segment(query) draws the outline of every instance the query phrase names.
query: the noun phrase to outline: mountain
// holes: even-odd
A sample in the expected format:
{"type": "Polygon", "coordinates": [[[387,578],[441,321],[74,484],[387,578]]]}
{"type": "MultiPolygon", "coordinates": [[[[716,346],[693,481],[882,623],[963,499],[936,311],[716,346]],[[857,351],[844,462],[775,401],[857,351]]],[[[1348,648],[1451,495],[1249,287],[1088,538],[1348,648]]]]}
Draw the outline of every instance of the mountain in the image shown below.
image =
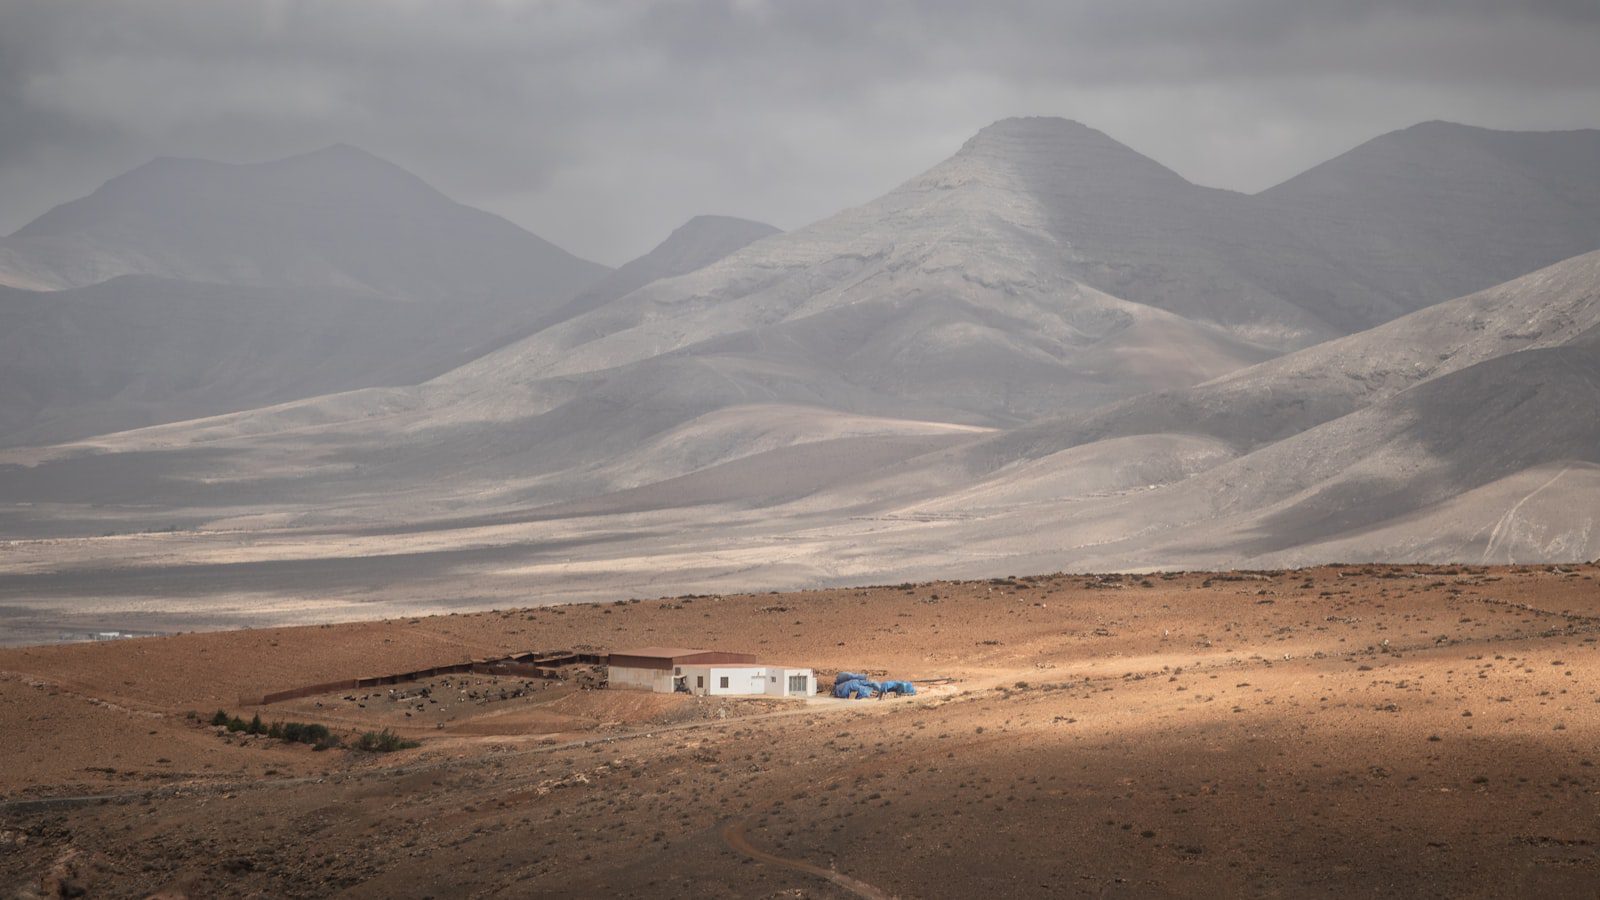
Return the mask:
{"type": "Polygon", "coordinates": [[[39,445],[365,387],[416,384],[475,357],[483,336],[469,319],[448,317],[424,306],[361,293],[324,288],[246,287],[126,275],[93,285],[52,292],[0,291],[0,445],[39,445]]]}
{"type": "Polygon", "coordinates": [[[27,286],[0,291],[0,446],[57,441],[370,386],[417,384],[487,352],[564,305],[574,293],[608,274],[497,217],[457,204],[401,169],[352,147],[334,147],[272,163],[235,165],[189,160],[159,160],[114,179],[88,197],[57,207],[0,243],[0,280],[27,286]]]}
{"type": "Polygon", "coordinates": [[[526,327],[505,331],[494,345],[483,348],[485,352],[507,345],[553,325],[600,307],[654,281],[689,273],[719,260],[757,240],[781,232],[773,226],[734,217],[703,215],[693,218],[673,231],[664,241],[645,254],[626,263],[559,307],[540,316],[526,327]]]}
{"type": "MultiPolygon", "coordinates": [[[[1315,192],[1291,183],[1258,198],[1199,187],[1093,129],[1060,119],[1009,119],[985,128],[948,160],[879,199],[794,232],[761,241],[681,279],[664,279],[559,324],[451,377],[524,382],[617,368],[663,354],[758,354],[771,361],[824,363],[828,372],[902,400],[943,404],[976,421],[1003,424],[1086,409],[1149,390],[1186,386],[1268,354],[1369,328],[1416,308],[1505,280],[1486,267],[1445,278],[1464,255],[1500,256],[1513,277],[1548,263],[1549,244],[1505,242],[1499,225],[1463,236],[1442,256],[1423,224],[1446,213],[1491,222],[1501,198],[1490,191],[1457,190],[1458,202],[1448,210],[1419,201],[1396,204],[1411,217],[1398,234],[1378,245],[1304,224],[1332,215],[1315,192]],[[1388,264],[1398,253],[1415,272],[1388,264]]],[[[1519,207],[1567,246],[1596,249],[1586,217],[1600,212],[1585,193],[1552,194],[1519,207]]],[[[1502,134],[1509,142],[1561,148],[1527,160],[1551,186],[1568,179],[1575,160],[1600,165],[1600,149],[1583,133],[1547,135],[1502,134]]],[[[1391,192],[1383,184],[1406,170],[1398,164],[1361,166],[1346,217],[1350,234],[1391,192]]],[[[1462,167],[1431,138],[1412,154],[1471,184],[1462,167]]]]}
{"type": "Polygon", "coordinates": [[[1594,296],[1600,281],[1600,252],[1590,252],[1477,293],[1441,303],[1361,333],[1330,341],[1184,389],[1150,393],[1104,407],[1076,419],[1041,422],[1011,432],[1003,439],[1024,456],[1053,452],[1065,446],[1113,437],[1165,432],[1207,435],[1246,452],[1358,410],[1428,380],[1515,351],[1560,346],[1600,325],[1600,307],[1594,296]]]}
{"type": "Polygon", "coordinates": [[[170,279],[254,286],[334,288],[412,301],[465,303],[487,301],[554,307],[607,273],[605,268],[579,259],[500,218],[454,202],[404,170],[354,147],[339,145],[273,162],[240,165],[163,157],[113,179],[88,196],[56,207],[0,242],[0,281],[26,288],[60,289],[97,283],[129,273],[170,279]]]}
{"type": "MultiPolygon", "coordinates": [[[[971,440],[975,429],[1013,426],[1156,390],[1190,385],[1271,357],[1276,351],[1242,339],[1225,327],[1108,294],[1077,279],[1070,249],[1057,235],[1052,204],[1066,207],[1065,193],[1193,188],[1100,134],[1072,123],[1017,121],[988,128],[949,160],[870,203],[794,232],[770,235],[686,274],[659,279],[545,328],[412,390],[341,395],[193,424],[186,432],[211,444],[326,461],[308,470],[307,490],[329,499],[347,491],[434,496],[430,509],[449,508],[448,496],[472,496],[478,510],[567,502],[640,486],[640,473],[690,474],[680,462],[639,458],[640,447],[672,447],[673,460],[695,460],[704,469],[775,449],[768,423],[779,409],[791,419],[790,442],[851,428],[856,438],[894,440],[928,434],[933,422],[944,442],[971,440]],[[364,483],[313,486],[315,479],[358,470],[364,483]]],[[[176,429],[162,429],[150,438],[184,444],[176,429]]],[[[897,444],[907,454],[928,449],[914,442],[897,444]]]]}
{"type": "MultiPolygon", "coordinates": [[[[1532,244],[1500,246],[1500,225],[1429,233],[1428,189],[1394,208],[1415,220],[1380,243],[1309,220],[1316,209],[1339,218],[1388,202],[1380,183],[1399,163],[1355,166],[1344,212],[1303,185],[1252,197],[1195,186],[1093,129],[1060,120],[1007,120],[983,130],[947,160],[872,201],[792,232],[762,236],[707,263],[631,288],[631,273],[551,311],[518,339],[417,385],[354,390],[0,455],[0,534],[81,535],[161,523],[249,532],[254,560],[279,552],[339,568],[331,559],[403,552],[414,566],[438,565],[481,598],[513,591],[675,591],[1074,569],[1275,565],[1336,559],[1562,559],[1599,555],[1600,474],[1591,415],[1600,296],[1600,253],[1589,252],[1452,299],[1428,296],[1474,240],[1502,267],[1547,251],[1532,244]]],[[[1530,190],[1520,212],[1582,247],[1587,194],[1553,189],[1545,212],[1530,190]]],[[[1550,186],[1590,151],[1583,135],[1549,137],[1549,157],[1517,157],[1550,186]]],[[[1469,167],[1429,141],[1408,151],[1449,182],[1469,167]]],[[[1474,200],[1469,177],[1448,209],[1487,217],[1506,194],[1474,200]]],[[[195,537],[195,568],[237,552],[195,537]]],[[[1507,156],[1473,157],[1497,186],[1507,156]]]]}
{"type": "MultiPolygon", "coordinates": [[[[305,472],[285,475],[331,503],[344,494],[434,495],[427,508],[446,509],[468,494],[479,510],[572,501],[638,485],[638,471],[683,476],[683,466],[657,460],[619,466],[642,446],[672,446],[675,458],[715,466],[775,448],[768,422],[780,408],[797,426],[782,431],[796,441],[849,428],[858,439],[924,435],[935,422],[945,440],[970,440],[974,429],[1013,425],[1158,389],[1186,386],[1268,358],[1276,351],[1246,341],[1220,326],[1107,294],[1075,278],[1066,248],[1055,234],[1040,183],[1098,191],[1102,174],[1165,190],[1175,184],[1160,168],[1093,131],[1068,123],[1017,121],[993,126],[944,163],[873,202],[794,232],[767,236],[688,274],[663,278],[555,324],[414,389],[337,394],[96,443],[154,440],[168,447],[208,445],[213,460],[237,449],[235,475],[243,475],[258,454],[306,460],[305,472]],[[743,406],[766,410],[755,417],[731,412],[743,406]]],[[[248,479],[213,472],[213,492],[249,491],[248,479]]]]}
{"type": "MultiPolygon", "coordinates": [[[[457,205],[400,169],[348,146],[252,166],[161,159],[45,215],[0,244],[0,269],[33,286],[88,283],[117,272],[291,290],[326,290],[438,305],[438,317],[418,325],[449,341],[448,352],[420,352],[404,341],[390,350],[417,361],[404,376],[330,378],[327,391],[420,381],[486,352],[427,392],[450,407],[494,408],[528,423],[562,403],[569,423],[586,407],[610,412],[577,431],[616,426],[628,434],[654,433],[747,396],[858,415],[1008,427],[1085,412],[1148,392],[1179,390],[1291,349],[1373,326],[1415,308],[1535,267],[1559,247],[1591,249],[1600,202],[1581,174],[1600,159],[1594,132],[1523,134],[1431,124],[1384,136],[1256,197],[1199,187],[1092,128],[1063,119],[1005,119],[980,131],[947,160],[876,200],[786,235],[744,220],[705,216],[689,222],[647,255],[608,275],[491,216],[457,205]],[[647,409],[645,398],[677,397],[667,409],[647,409]],[[617,397],[638,421],[622,426],[617,397]],[[688,378],[674,389],[659,378],[688,378]]],[[[175,405],[187,411],[220,412],[264,398],[294,399],[270,372],[246,399],[175,405]]],[[[149,407],[103,426],[166,420],[149,407]]],[[[47,437],[83,436],[93,419],[78,429],[32,432],[47,437]]]]}
{"type": "Polygon", "coordinates": [[[1549,132],[1508,132],[1435,121],[1383,135],[1258,195],[1263,204],[1296,223],[1313,242],[1361,269],[1351,276],[1372,286],[1407,313],[1445,298],[1463,295],[1600,247],[1600,184],[1592,175],[1600,165],[1600,130],[1549,132]]]}
{"type": "MultiPolygon", "coordinates": [[[[1345,560],[1507,561],[1585,559],[1600,555],[1600,422],[1590,411],[1600,408],[1600,253],[1592,251],[1495,288],[1422,310],[1378,328],[1286,356],[1183,391],[1138,398],[1096,412],[1080,423],[1061,423],[999,435],[953,451],[979,479],[952,495],[912,501],[902,514],[984,517],[984,527],[969,529],[974,544],[1013,542],[1015,551],[1047,539],[1053,552],[1091,566],[1271,566],[1345,560]],[[1147,479],[1097,485],[1083,460],[1109,457],[1147,479]]],[[[954,462],[929,460],[926,469],[949,470],[954,462]]]]}
{"type": "Polygon", "coordinates": [[[626,263],[574,298],[567,310],[574,314],[596,308],[657,280],[689,273],[716,262],[758,240],[782,233],[778,228],[762,223],[729,216],[701,215],[694,217],[673,231],[668,237],[646,254],[626,263]]]}
{"type": "Polygon", "coordinates": [[[1147,389],[1191,384],[1273,354],[1211,321],[1200,321],[1107,293],[1083,281],[1056,221],[1074,189],[1090,195],[1185,190],[1184,182],[1105,137],[1073,123],[1018,121],[990,126],[949,160],[872,202],[804,228],[762,240],[688,275],[656,281],[604,306],[562,322],[444,378],[462,391],[618,370],[658,357],[739,358],[810,369],[911,407],[940,407],[973,422],[1012,423],[1064,409],[1084,409],[1147,389]]]}

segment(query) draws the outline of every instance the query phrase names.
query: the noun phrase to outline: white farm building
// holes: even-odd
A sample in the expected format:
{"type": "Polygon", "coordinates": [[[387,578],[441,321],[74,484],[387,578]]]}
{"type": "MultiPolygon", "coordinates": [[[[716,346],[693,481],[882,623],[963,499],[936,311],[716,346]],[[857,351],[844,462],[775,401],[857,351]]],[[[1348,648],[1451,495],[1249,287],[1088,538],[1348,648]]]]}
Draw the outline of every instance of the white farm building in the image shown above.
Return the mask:
{"type": "Polygon", "coordinates": [[[684,692],[699,695],[805,697],[816,693],[815,677],[812,669],[760,663],[750,654],[665,647],[645,647],[612,652],[608,662],[608,684],[611,689],[647,690],[661,693],[684,692]]]}

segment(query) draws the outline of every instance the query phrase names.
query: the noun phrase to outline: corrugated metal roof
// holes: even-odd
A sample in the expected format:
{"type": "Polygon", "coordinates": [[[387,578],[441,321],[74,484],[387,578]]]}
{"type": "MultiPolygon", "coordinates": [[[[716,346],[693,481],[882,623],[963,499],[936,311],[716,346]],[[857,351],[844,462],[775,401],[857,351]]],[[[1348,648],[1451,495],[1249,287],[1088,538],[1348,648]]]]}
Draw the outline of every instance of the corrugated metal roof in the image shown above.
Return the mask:
{"type": "Polygon", "coordinates": [[[713,651],[697,649],[653,646],[611,651],[612,655],[620,656],[670,659],[677,657],[708,653],[713,651]]]}
{"type": "Polygon", "coordinates": [[[710,651],[685,648],[659,647],[646,647],[609,653],[609,663],[612,667],[666,669],[681,665],[702,664],[755,663],[757,658],[752,654],[727,651],[710,651]]]}

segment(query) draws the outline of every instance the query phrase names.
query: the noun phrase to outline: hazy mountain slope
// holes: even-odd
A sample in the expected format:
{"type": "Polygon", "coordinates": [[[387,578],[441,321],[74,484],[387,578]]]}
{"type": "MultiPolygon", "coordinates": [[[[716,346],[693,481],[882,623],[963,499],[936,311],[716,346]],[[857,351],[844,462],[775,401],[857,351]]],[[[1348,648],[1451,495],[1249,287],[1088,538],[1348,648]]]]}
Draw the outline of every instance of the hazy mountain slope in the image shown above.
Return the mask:
{"type": "MultiPolygon", "coordinates": [[[[1093,128],[1059,118],[1006,119],[985,129],[965,145],[956,158],[1003,175],[1036,203],[1042,217],[1041,226],[1059,249],[1062,269],[1074,278],[1117,297],[1161,308],[1193,320],[1221,325],[1240,337],[1281,348],[1292,348],[1368,326],[1396,314],[1384,297],[1351,278],[1343,262],[1329,256],[1288,222],[1272,216],[1251,196],[1198,186],[1093,128]]],[[[951,177],[937,169],[931,174],[937,181],[951,177]]]]}
{"type": "Polygon", "coordinates": [[[693,218],[673,231],[664,241],[645,254],[626,263],[559,307],[541,314],[533,321],[521,327],[504,329],[491,346],[484,347],[484,353],[506,346],[549,327],[602,306],[656,280],[689,273],[719,260],[757,240],[781,232],[772,226],[733,217],[702,215],[693,218]]]}
{"type": "MultiPolygon", "coordinates": [[[[1017,441],[1015,433],[967,441],[889,466],[852,469],[789,506],[789,514],[850,511],[897,523],[941,523],[929,529],[907,524],[859,536],[868,553],[889,561],[945,545],[970,558],[1054,560],[1057,566],[1226,565],[1329,561],[1322,548],[1364,548],[1360,559],[1585,559],[1600,555],[1600,390],[1600,253],[1591,253],[1326,346],[1310,348],[1185,392],[1200,397],[1188,409],[1228,411],[1191,432],[1182,417],[1168,418],[1166,430],[1088,442],[1030,461],[999,454],[1017,441]],[[1287,420],[1289,433],[1241,439],[1218,424],[1246,426],[1256,418],[1287,420]],[[1456,524],[1443,529],[1445,510],[1456,524]]],[[[671,494],[683,503],[691,497],[681,481],[671,494]]]]}
{"type": "MultiPolygon", "coordinates": [[[[1282,357],[1188,390],[1138,397],[1073,422],[1018,429],[949,448],[816,498],[822,506],[871,497],[892,519],[961,521],[950,540],[981,555],[1045,554],[1087,566],[1247,564],[1257,560],[1401,559],[1425,546],[1430,559],[1478,558],[1489,530],[1440,529],[1439,508],[1478,523],[1509,513],[1500,484],[1525,484],[1535,471],[1572,479],[1573,502],[1595,511],[1585,473],[1600,465],[1600,395],[1600,254],[1591,252],[1501,286],[1435,306],[1379,328],[1282,357]],[[1322,545],[1365,549],[1357,558],[1317,555],[1322,545]],[[1361,536],[1381,532],[1387,544],[1361,536]]],[[[1570,506],[1548,502],[1518,511],[1520,542],[1508,551],[1505,527],[1494,550],[1522,558],[1565,558],[1591,545],[1596,515],[1573,514],[1570,506]]],[[[895,555],[891,537],[881,551],[895,555]]]]}
{"type": "Polygon", "coordinates": [[[1600,483],[1578,480],[1561,488],[1566,511],[1588,511],[1575,519],[1563,512],[1561,528],[1538,528],[1532,512],[1493,503],[1462,503],[1463,497],[1531,471],[1549,471],[1548,481],[1568,468],[1586,472],[1600,467],[1600,418],[1588,412],[1600,408],[1600,331],[1569,346],[1516,352],[1439,377],[1372,406],[1226,464],[1172,489],[1166,496],[1141,498],[1136,505],[1171,522],[1206,522],[1204,530],[1156,541],[1146,552],[1165,558],[1194,558],[1197,552],[1239,560],[1289,552],[1304,558],[1307,547],[1383,528],[1392,544],[1378,558],[1408,558],[1408,548],[1427,545],[1431,559],[1475,560],[1499,551],[1514,559],[1588,559],[1600,554],[1600,483]],[[1488,525],[1452,546],[1442,545],[1428,523],[1428,512],[1445,503],[1456,517],[1488,525]],[[1494,523],[1514,520],[1522,514],[1520,537],[1495,533],[1494,523]]]}
{"type": "Polygon", "coordinates": [[[1038,456],[1083,442],[1133,434],[1177,432],[1205,434],[1246,450],[1299,433],[1428,380],[1515,351],[1563,345],[1600,325],[1600,250],[1569,259],[1498,286],[1424,309],[1376,328],[1302,350],[1188,388],[1148,394],[1105,407],[1083,417],[1022,428],[994,441],[1000,455],[1038,456]]]}
{"type": "Polygon", "coordinates": [[[1600,131],[1506,132],[1442,122],[1431,122],[1383,135],[1258,195],[1259,201],[1293,219],[1317,246],[1351,265],[1350,277],[1372,286],[1407,311],[1506,281],[1533,270],[1600,247],[1600,181],[1593,176],[1600,167],[1600,131]]]}
{"type": "Polygon", "coordinates": [[[161,158],[113,179],[88,196],[54,208],[2,241],[0,263],[22,274],[3,280],[23,286],[62,288],[92,284],[125,274],[146,274],[175,279],[262,286],[330,287],[413,300],[463,302],[515,298],[521,305],[547,308],[563,302],[607,272],[605,268],[577,258],[498,217],[454,202],[404,170],[355,148],[341,145],[273,162],[239,165],[184,159],[161,158]]]}
{"type": "Polygon", "coordinates": [[[1110,440],[1064,451],[1072,466],[1054,466],[1055,458],[1022,464],[966,491],[877,513],[871,533],[837,525],[826,534],[836,542],[849,537],[891,577],[905,576],[908,566],[974,575],[1012,571],[1260,567],[1348,561],[1579,561],[1600,557],[1600,418],[1572,413],[1600,406],[1600,343],[1591,337],[1569,346],[1518,352],[1454,372],[1230,462],[1223,447],[1220,464],[1149,488],[1117,478],[1118,468],[1162,467],[1204,447],[1200,438],[1152,435],[1110,440]],[[1109,490],[1098,497],[1084,491],[1098,480],[1109,490]]]}
{"type": "Polygon", "coordinates": [[[257,288],[175,281],[144,276],[121,276],[98,285],[47,293],[0,290],[0,445],[40,444],[221,413],[361,387],[418,383],[473,358],[484,335],[471,319],[441,316],[428,307],[333,289],[257,288]]]}
{"type": "Polygon", "coordinates": [[[780,233],[778,228],[762,223],[735,217],[699,214],[680,226],[649,252],[619,267],[575,297],[565,309],[570,315],[596,308],[657,280],[689,273],[722,259],[756,241],[780,233]]]}
{"type": "Polygon", "coordinates": [[[455,203],[399,168],[351,147],[336,148],[256,166],[164,159],[119,176],[88,197],[57,207],[0,243],[0,278],[51,292],[9,292],[0,303],[0,344],[6,381],[0,392],[0,446],[56,441],[375,385],[415,384],[481,355],[553,311],[608,270],[578,259],[503,220],[455,203]]]}
{"type": "MultiPolygon", "coordinates": [[[[372,386],[416,384],[462,364],[514,336],[525,315],[485,316],[424,303],[398,303],[366,293],[323,288],[243,287],[121,275],[104,283],[46,294],[10,291],[0,303],[0,371],[7,381],[0,395],[0,445],[38,444],[279,403],[293,399],[372,386]]],[[[682,227],[650,254],[625,266],[573,301],[581,308],[657,276],[692,270],[776,229],[738,219],[699,217],[682,227]]]]}

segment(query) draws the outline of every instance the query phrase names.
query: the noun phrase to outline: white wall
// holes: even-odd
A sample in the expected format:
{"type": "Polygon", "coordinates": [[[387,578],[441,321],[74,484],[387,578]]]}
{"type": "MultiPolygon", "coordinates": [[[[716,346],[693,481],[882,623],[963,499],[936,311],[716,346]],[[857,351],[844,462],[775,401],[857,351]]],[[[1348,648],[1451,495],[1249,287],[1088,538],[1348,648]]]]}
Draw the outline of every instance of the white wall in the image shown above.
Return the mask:
{"type": "Polygon", "coordinates": [[[809,669],[772,667],[768,673],[777,676],[778,682],[774,686],[769,680],[769,691],[784,696],[813,696],[816,692],[816,682],[814,672],[809,669]],[[794,692],[789,689],[789,677],[795,675],[801,675],[806,678],[804,692],[794,692]]]}
{"type": "Polygon", "coordinates": [[[692,694],[702,695],[707,693],[708,687],[711,683],[709,666],[682,666],[681,670],[687,687],[692,694]],[[697,683],[697,679],[704,680],[697,683]]]}
{"type": "Polygon", "coordinates": [[[767,693],[768,677],[766,667],[728,667],[710,666],[709,671],[707,694],[719,696],[741,696],[762,695],[767,693]],[[728,687],[721,687],[722,678],[728,678],[728,687]]]}
{"type": "Polygon", "coordinates": [[[768,692],[773,695],[802,697],[811,695],[815,693],[815,677],[811,669],[775,667],[769,667],[768,692]],[[800,691],[791,691],[789,687],[789,678],[796,675],[805,677],[805,688],[800,691]],[[776,683],[770,681],[771,677],[776,677],[776,683]]]}
{"type": "MultiPolygon", "coordinates": [[[[815,693],[815,677],[811,669],[770,666],[727,666],[708,665],[681,667],[687,686],[692,693],[715,696],[808,696],[815,693]],[[791,693],[788,689],[789,675],[805,675],[807,680],[805,693],[791,693]],[[722,688],[719,680],[725,676],[729,679],[728,687],[722,688]],[[696,677],[704,677],[704,687],[697,686],[696,677]],[[757,676],[761,680],[758,686],[753,681],[757,676]]],[[[671,691],[670,677],[662,690],[671,691]]]]}

